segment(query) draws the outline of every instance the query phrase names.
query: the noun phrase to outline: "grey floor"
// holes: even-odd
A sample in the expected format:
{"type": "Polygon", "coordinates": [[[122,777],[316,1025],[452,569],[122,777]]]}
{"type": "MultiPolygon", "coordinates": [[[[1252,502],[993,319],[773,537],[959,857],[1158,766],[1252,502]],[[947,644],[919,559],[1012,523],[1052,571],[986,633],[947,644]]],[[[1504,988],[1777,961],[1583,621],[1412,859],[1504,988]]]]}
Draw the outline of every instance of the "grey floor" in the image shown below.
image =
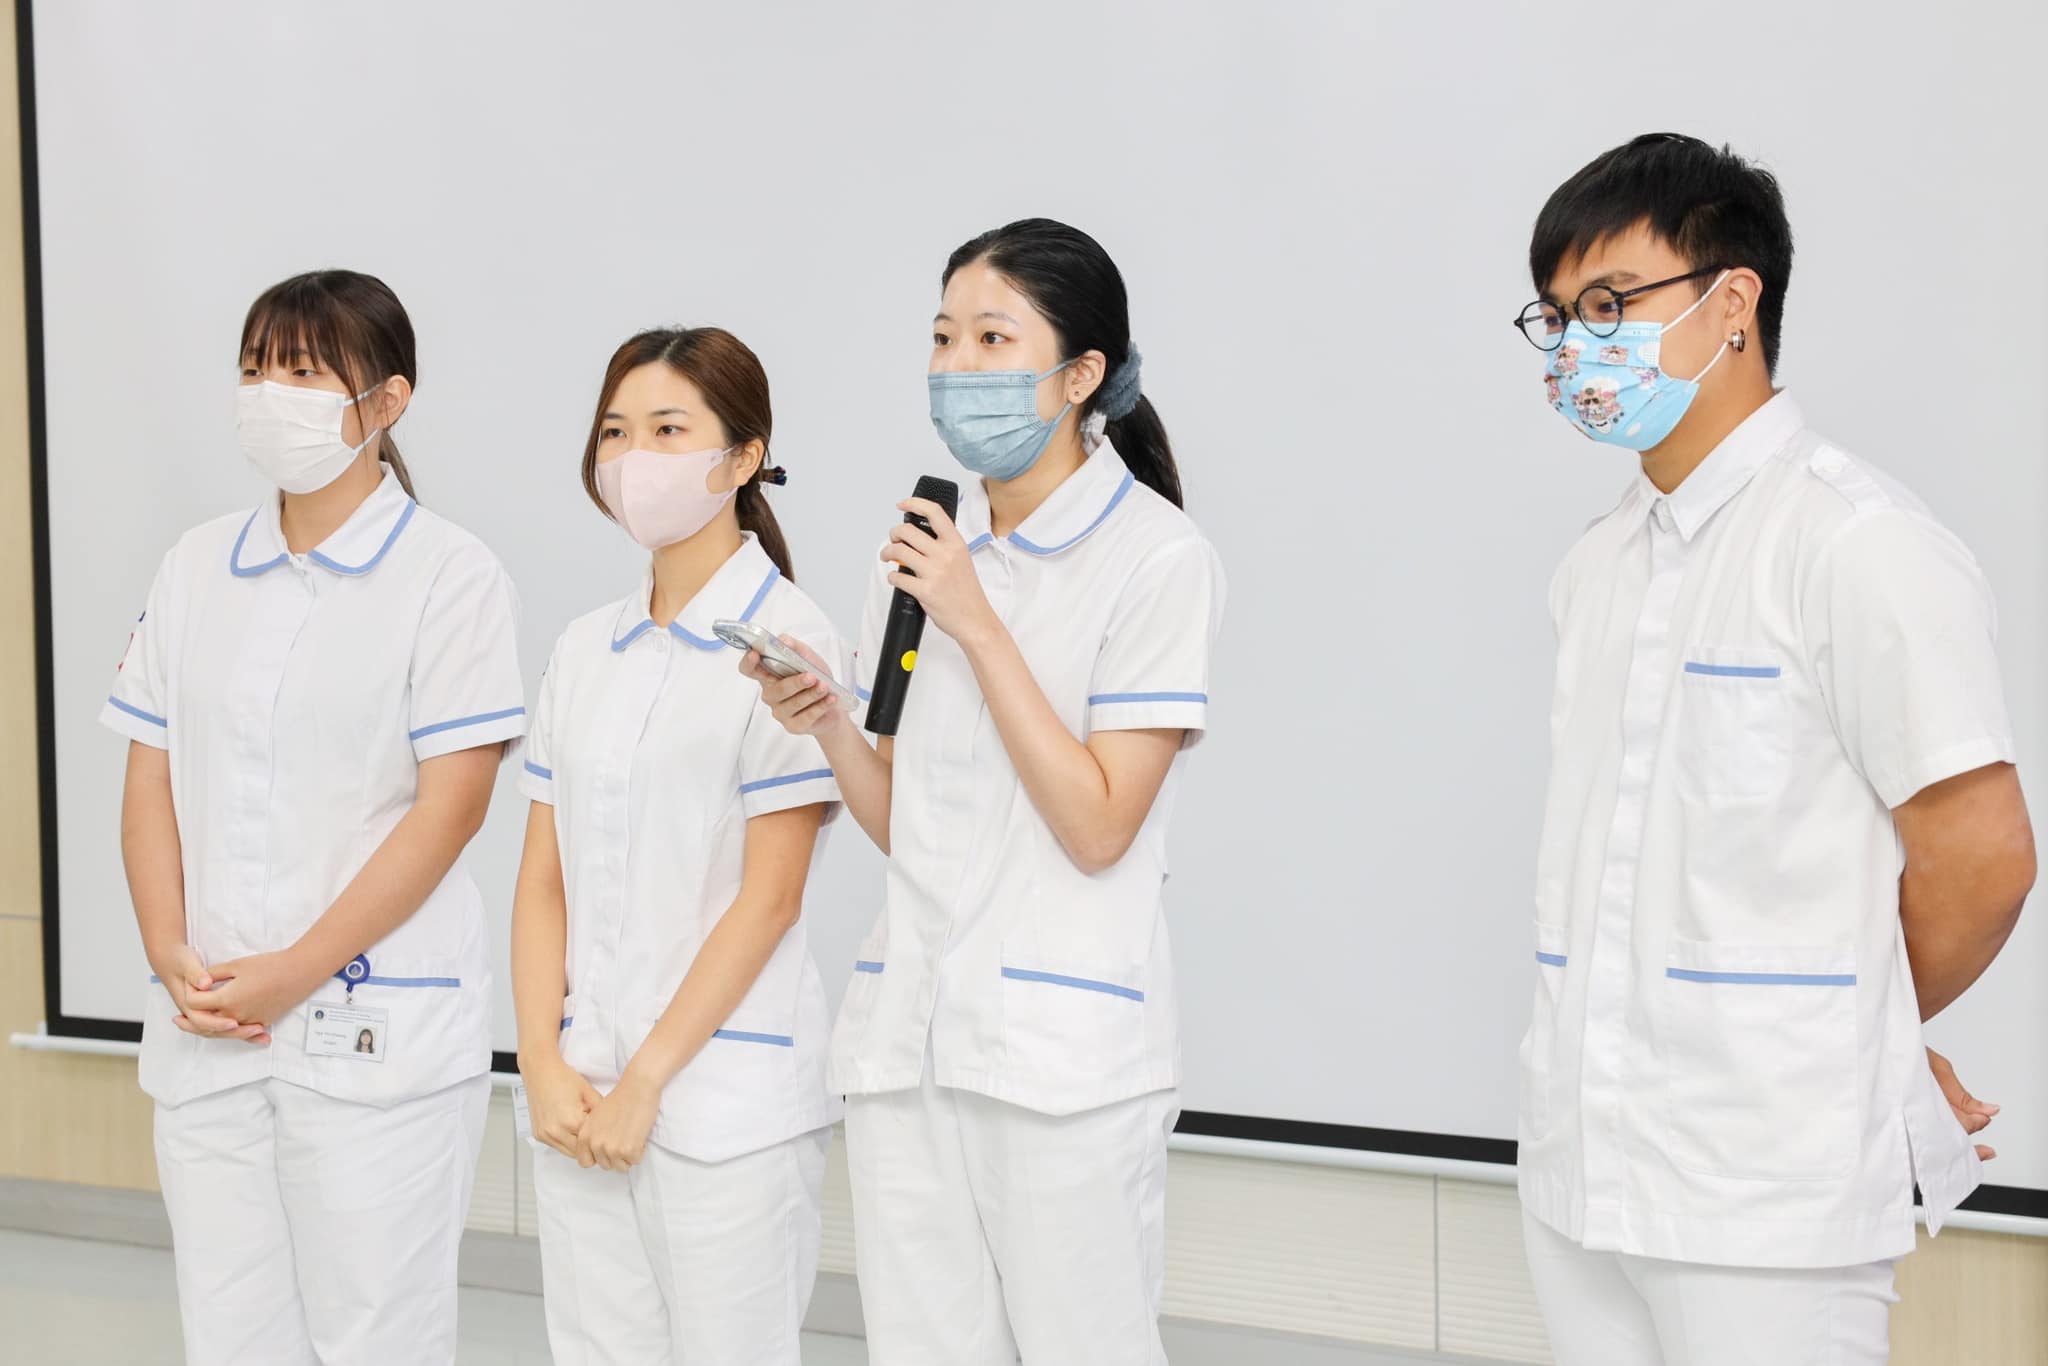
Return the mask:
{"type": "MultiPolygon", "coordinates": [[[[176,1366],[183,1362],[171,1256],[167,1251],[0,1229],[0,1358],[43,1366],[176,1366]]],[[[537,1297],[467,1288],[461,1290],[459,1366],[549,1366],[541,1307],[537,1297]]],[[[867,1366],[864,1345],[853,1339],[805,1335],[804,1366],[867,1366]]]]}

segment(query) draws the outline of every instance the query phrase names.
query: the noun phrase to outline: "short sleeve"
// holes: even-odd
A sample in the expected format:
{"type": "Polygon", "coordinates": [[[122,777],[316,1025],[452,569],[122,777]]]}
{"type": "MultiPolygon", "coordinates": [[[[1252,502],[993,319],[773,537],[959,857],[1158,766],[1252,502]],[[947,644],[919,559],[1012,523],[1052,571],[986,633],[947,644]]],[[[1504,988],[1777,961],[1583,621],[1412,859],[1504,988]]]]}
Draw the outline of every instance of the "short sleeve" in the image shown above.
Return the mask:
{"type": "MultiPolygon", "coordinates": [[[[801,806],[840,801],[835,777],[819,745],[812,737],[792,735],[776,720],[767,704],[757,700],[751,711],[740,754],[740,791],[743,813],[748,819],[801,806]]],[[[802,619],[762,622],[779,635],[789,635],[803,641],[830,666],[836,679],[847,677],[848,664],[842,638],[815,609],[802,619]]]]}
{"type": "Polygon", "coordinates": [[[556,667],[562,655],[562,647],[559,641],[541,678],[536,702],[522,749],[519,785],[521,792],[533,801],[554,805],[554,757],[552,753],[556,667]]]}
{"type": "Polygon", "coordinates": [[[1173,728],[1187,730],[1190,745],[1206,730],[1211,658],[1223,611],[1225,586],[1220,563],[1211,545],[1196,536],[1157,549],[1140,566],[1123,588],[1094,667],[1088,701],[1089,731],[1173,728]]]}
{"type": "Polygon", "coordinates": [[[414,646],[409,737],[419,760],[519,738],[528,726],[517,653],[518,598],[509,577],[487,550],[471,544],[449,558],[433,583],[414,646]]]}
{"type": "Polygon", "coordinates": [[[748,819],[801,806],[839,802],[839,793],[834,775],[816,741],[808,736],[794,736],[784,729],[764,703],[757,703],[750,715],[747,731],[742,741],[740,794],[743,812],[748,819]]]}
{"type": "Polygon", "coordinates": [[[103,725],[137,742],[168,750],[168,601],[174,569],[172,552],[163,559],[141,615],[136,619],[100,719],[103,725]]]}
{"type": "Polygon", "coordinates": [[[1891,508],[1867,514],[1841,531],[1816,559],[1804,596],[1809,654],[1835,730],[1851,762],[1893,810],[1933,783],[2016,757],[1995,648],[1995,609],[1988,585],[1968,549],[1945,529],[1917,512],[1891,508]]]}

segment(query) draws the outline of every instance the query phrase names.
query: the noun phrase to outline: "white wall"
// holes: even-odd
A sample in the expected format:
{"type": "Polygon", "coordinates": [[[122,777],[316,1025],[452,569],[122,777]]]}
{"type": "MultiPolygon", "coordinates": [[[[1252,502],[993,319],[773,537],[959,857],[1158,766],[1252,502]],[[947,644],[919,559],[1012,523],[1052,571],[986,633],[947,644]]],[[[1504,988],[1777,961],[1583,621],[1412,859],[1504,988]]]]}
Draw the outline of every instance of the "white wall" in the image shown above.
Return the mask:
{"type": "MultiPolygon", "coordinates": [[[[1527,1012],[1530,869],[1541,786],[1549,643],[1542,588],[1559,552],[1627,477],[1626,457],[1592,450],[1543,409],[1534,354],[1502,324],[1532,292],[1522,268],[1528,224],[1548,189],[1598,150],[1653,126],[1729,139],[1783,174],[1801,242],[1782,375],[1831,435],[1908,480],[1978,549],[2006,604],[2006,663],[2030,769],[2045,760],[2039,700],[2048,681],[2048,588],[2038,532],[2047,499],[2048,195],[2038,168],[2040,12],[2017,2],[1931,25],[1924,9],[1758,5],[1614,11],[1385,5],[969,7],[365,5],[315,10],[248,1],[140,6],[78,0],[37,11],[66,1013],[131,1018],[142,968],[113,851],[120,744],[91,723],[157,557],[182,527],[258,496],[229,426],[230,352],[248,298],[288,272],[341,263],[386,275],[421,330],[421,395],[402,433],[425,500],[489,540],[525,589],[530,671],[568,617],[631,585],[630,548],[579,496],[574,470],[603,358],[630,329],[671,320],[727,324],[761,351],[777,387],[777,448],[794,481],[778,498],[806,587],[850,626],[863,567],[914,475],[947,466],[923,415],[925,324],[945,252],[974,231],[1028,212],[1066,217],[1096,233],[1127,270],[1148,385],[1183,455],[1192,510],[1221,548],[1234,588],[1209,743],[1197,756],[1176,825],[1173,894],[1191,1108],[1506,1138],[1513,1132],[1514,1049],[1527,1012]],[[1281,641],[1306,635],[1337,662],[1308,668],[1281,641]]],[[[1934,1030],[1979,1092],[2004,1102],[1997,1180],[2048,1187],[2048,996],[2028,989],[2048,965],[2048,932],[2033,918],[1986,981],[1934,1030]]],[[[843,831],[814,909],[821,963],[837,983],[878,897],[876,859],[843,831]]],[[[521,816],[509,789],[472,861],[495,906],[507,906],[521,816]]]]}

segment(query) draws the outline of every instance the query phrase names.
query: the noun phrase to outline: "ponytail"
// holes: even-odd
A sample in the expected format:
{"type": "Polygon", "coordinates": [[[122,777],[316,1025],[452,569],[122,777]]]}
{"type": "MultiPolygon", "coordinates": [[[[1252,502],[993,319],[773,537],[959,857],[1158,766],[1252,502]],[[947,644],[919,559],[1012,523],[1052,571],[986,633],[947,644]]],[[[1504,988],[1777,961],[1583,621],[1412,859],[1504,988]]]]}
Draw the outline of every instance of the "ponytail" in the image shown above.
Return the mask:
{"type": "Polygon", "coordinates": [[[417,503],[417,497],[409,471],[391,433],[387,430],[383,432],[380,459],[391,468],[398,482],[406,494],[417,503]]]}
{"type": "Polygon", "coordinates": [[[1163,423],[1149,399],[1141,394],[1132,410],[1122,418],[1108,420],[1105,429],[1106,435],[1135,478],[1177,507],[1184,507],[1180,476],[1163,423]]]}
{"type": "Polygon", "coordinates": [[[763,462],[753,477],[738,489],[735,499],[735,512],[741,530],[752,533],[784,579],[794,583],[793,565],[788,545],[763,488],[765,482],[781,482],[782,470],[768,468],[764,452],[763,462]]]}

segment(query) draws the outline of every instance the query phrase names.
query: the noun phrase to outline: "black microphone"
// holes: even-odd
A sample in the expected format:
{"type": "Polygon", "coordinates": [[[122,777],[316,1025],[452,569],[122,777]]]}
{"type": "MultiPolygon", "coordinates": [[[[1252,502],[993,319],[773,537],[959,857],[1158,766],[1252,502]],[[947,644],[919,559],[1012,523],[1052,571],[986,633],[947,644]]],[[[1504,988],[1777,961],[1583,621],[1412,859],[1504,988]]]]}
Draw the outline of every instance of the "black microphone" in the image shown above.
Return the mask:
{"type": "MultiPolygon", "coordinates": [[[[892,595],[864,727],[877,736],[896,735],[926,618],[925,610],[915,597],[899,588],[892,595]]],[[[950,520],[956,516],[959,490],[953,481],[926,475],[918,480],[912,496],[938,504],[950,520]]],[[[927,518],[915,513],[907,513],[904,520],[930,534],[933,530],[927,518]]],[[[902,572],[914,576],[914,572],[900,566],[902,572]]]]}

